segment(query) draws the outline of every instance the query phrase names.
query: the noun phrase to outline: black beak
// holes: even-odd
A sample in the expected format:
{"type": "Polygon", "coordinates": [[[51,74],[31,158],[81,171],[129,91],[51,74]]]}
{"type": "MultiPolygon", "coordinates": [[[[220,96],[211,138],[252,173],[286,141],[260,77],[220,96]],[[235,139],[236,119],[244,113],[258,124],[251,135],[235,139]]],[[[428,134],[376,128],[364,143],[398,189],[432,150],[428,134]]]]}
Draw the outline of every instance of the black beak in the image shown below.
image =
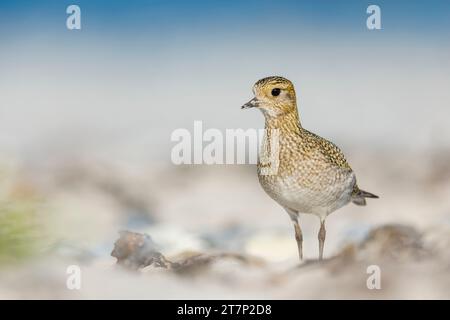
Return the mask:
{"type": "Polygon", "coordinates": [[[242,106],[241,105],[241,109],[246,109],[256,107],[258,103],[258,100],[255,98],[253,98],[242,106]]]}

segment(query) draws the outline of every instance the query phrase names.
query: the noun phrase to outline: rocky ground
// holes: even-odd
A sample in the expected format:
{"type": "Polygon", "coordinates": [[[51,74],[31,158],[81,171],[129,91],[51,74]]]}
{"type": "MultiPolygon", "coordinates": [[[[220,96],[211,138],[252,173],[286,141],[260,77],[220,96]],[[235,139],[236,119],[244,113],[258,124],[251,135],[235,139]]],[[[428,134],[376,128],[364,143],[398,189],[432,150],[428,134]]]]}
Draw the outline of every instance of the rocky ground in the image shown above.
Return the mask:
{"type": "Polygon", "coordinates": [[[301,223],[304,233],[305,261],[298,263],[295,240],[288,217],[279,206],[271,201],[259,187],[253,166],[201,166],[179,167],[168,165],[133,165],[108,161],[73,159],[29,166],[15,161],[3,161],[0,188],[1,211],[0,222],[0,298],[84,298],[193,299],[197,298],[298,299],[364,298],[383,299],[450,298],[450,155],[443,152],[425,154],[397,154],[385,152],[363,156],[354,153],[349,155],[362,187],[379,195],[381,199],[369,201],[368,207],[346,206],[327,219],[327,237],[324,262],[317,261],[317,242],[318,220],[312,216],[301,216],[301,223]],[[81,271],[81,290],[69,290],[66,285],[68,265],[78,265],[81,271]],[[374,271],[380,273],[380,289],[369,289],[374,271]]]}

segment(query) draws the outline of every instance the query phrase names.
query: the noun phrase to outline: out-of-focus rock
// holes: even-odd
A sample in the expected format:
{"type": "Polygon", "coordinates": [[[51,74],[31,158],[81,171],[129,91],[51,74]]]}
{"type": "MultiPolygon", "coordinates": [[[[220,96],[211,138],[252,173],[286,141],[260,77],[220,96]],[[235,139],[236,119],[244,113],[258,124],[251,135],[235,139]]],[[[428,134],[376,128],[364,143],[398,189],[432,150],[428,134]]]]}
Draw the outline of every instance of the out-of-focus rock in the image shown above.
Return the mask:
{"type": "Polygon", "coordinates": [[[188,257],[181,259],[177,259],[177,264],[174,269],[178,274],[183,275],[193,275],[205,272],[209,268],[214,268],[216,263],[226,262],[237,263],[242,266],[248,267],[253,266],[259,267],[264,266],[264,260],[253,257],[253,256],[236,253],[230,253],[227,252],[223,253],[201,254],[194,254],[188,257]]]}
{"type": "MultiPolygon", "coordinates": [[[[403,225],[390,224],[377,227],[371,230],[363,240],[358,243],[351,243],[345,246],[334,256],[324,260],[323,264],[330,272],[339,272],[347,270],[352,266],[360,264],[364,264],[368,265],[375,264],[385,264],[413,262],[420,261],[429,258],[433,255],[433,251],[425,247],[422,234],[412,227],[403,225]]],[[[307,268],[318,264],[318,260],[311,260],[300,266],[300,268],[307,268]]]]}
{"type": "Polygon", "coordinates": [[[169,268],[174,264],[167,260],[161,253],[156,250],[156,245],[152,240],[150,236],[145,234],[134,233],[129,231],[120,231],[120,238],[115,242],[113,251],[111,252],[111,256],[117,258],[117,264],[132,269],[138,269],[146,267],[146,266],[155,265],[156,267],[169,268]]]}
{"type": "Polygon", "coordinates": [[[378,227],[370,231],[366,239],[359,245],[358,254],[362,259],[393,259],[399,261],[404,261],[420,259],[425,257],[431,254],[431,252],[425,249],[423,243],[422,234],[412,227],[401,225],[383,225],[385,226],[378,227]]]}
{"type": "Polygon", "coordinates": [[[259,266],[263,264],[262,260],[250,256],[237,253],[216,253],[208,254],[193,252],[185,252],[175,257],[173,261],[169,260],[161,253],[157,250],[157,246],[149,235],[145,234],[136,233],[128,231],[121,231],[119,239],[115,242],[113,250],[110,255],[117,258],[117,264],[136,270],[151,266],[174,270],[178,275],[193,275],[204,271],[218,261],[235,261],[245,265],[252,265],[259,266]]]}

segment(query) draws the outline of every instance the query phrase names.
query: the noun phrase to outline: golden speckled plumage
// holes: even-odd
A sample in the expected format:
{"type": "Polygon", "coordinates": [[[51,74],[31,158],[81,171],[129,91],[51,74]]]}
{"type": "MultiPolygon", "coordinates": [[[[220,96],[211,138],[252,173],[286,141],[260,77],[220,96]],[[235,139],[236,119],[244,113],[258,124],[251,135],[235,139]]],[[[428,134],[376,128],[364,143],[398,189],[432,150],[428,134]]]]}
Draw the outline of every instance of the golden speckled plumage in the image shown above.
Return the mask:
{"type": "Polygon", "coordinates": [[[356,177],[341,151],[336,145],[305,129],[301,126],[298,114],[294,86],[289,80],[281,77],[267,77],[256,82],[253,88],[255,97],[243,108],[256,107],[262,111],[265,117],[265,134],[258,164],[258,175],[260,183],[267,194],[285,208],[294,223],[300,258],[302,258],[302,236],[297,217],[299,213],[306,213],[318,215],[321,220],[321,227],[319,233],[319,257],[322,258],[323,246],[325,238],[325,219],[328,215],[351,201],[359,205],[365,205],[365,197],[377,197],[359,189],[356,183],[356,177]],[[272,170],[265,170],[272,165],[272,170]],[[272,159],[269,164],[266,159],[272,159]]]}

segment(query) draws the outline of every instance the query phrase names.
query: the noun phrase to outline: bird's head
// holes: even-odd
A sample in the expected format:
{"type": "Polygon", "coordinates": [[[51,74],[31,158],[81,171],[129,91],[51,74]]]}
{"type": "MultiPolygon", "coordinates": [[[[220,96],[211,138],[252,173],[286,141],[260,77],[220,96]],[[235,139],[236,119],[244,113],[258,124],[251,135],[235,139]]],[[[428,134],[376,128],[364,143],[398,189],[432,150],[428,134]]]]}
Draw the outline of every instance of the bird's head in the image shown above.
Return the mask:
{"type": "Polygon", "coordinates": [[[276,76],[270,76],[257,81],[253,87],[254,98],[242,106],[242,109],[253,108],[257,108],[261,110],[265,116],[273,118],[276,117],[293,112],[297,113],[296,96],[294,87],[291,81],[282,77],[276,76]]]}

